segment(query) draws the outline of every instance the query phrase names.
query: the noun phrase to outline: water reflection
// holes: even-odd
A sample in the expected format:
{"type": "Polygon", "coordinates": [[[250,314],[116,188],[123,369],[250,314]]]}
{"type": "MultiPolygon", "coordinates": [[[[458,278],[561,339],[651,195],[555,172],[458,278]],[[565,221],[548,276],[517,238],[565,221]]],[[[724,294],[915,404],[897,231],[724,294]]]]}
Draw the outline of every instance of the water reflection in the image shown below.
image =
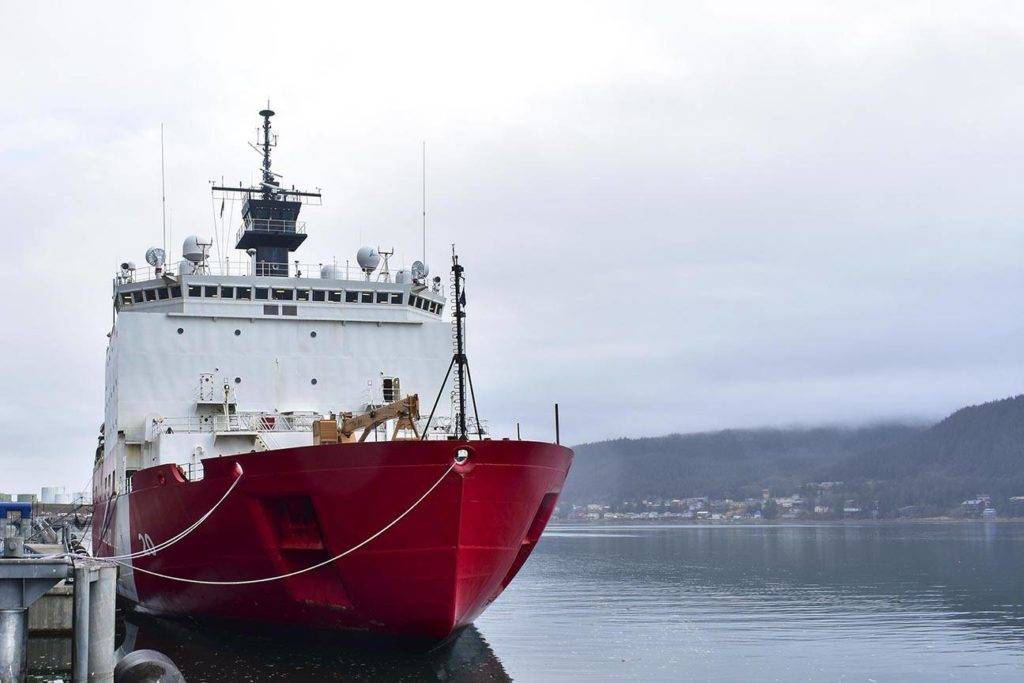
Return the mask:
{"type": "Polygon", "coordinates": [[[273,629],[197,620],[171,620],[130,613],[125,615],[122,654],[137,649],[153,649],[169,655],[190,683],[198,681],[401,681],[512,681],[487,642],[475,627],[469,627],[448,642],[433,648],[327,632],[312,632],[293,629],[273,629]]]}
{"type": "Polygon", "coordinates": [[[547,534],[514,586],[477,624],[497,646],[513,678],[570,680],[584,671],[604,679],[677,680],[681,677],[705,680],[920,680],[951,679],[1024,680],[1024,524],[894,524],[809,525],[618,525],[556,526],[547,534]]]}
{"type": "MultiPolygon", "coordinates": [[[[190,681],[435,680],[439,681],[580,680],[838,681],[1024,680],[1024,523],[981,524],[830,524],[740,526],[594,525],[552,526],[519,576],[473,627],[442,647],[431,651],[347,636],[290,629],[260,630],[246,625],[127,616],[123,638],[127,648],[152,648],[170,655],[190,681]]],[[[50,654],[53,662],[68,655],[58,645],[50,654]]]]}

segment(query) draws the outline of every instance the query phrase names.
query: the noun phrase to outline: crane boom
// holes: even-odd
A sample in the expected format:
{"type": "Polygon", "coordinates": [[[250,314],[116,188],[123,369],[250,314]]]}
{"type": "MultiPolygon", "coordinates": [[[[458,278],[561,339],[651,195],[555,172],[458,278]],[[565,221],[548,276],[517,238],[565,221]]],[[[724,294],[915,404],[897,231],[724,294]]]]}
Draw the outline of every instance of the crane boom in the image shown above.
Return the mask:
{"type": "Polygon", "coordinates": [[[339,434],[343,442],[352,442],[355,431],[364,430],[358,441],[363,442],[374,429],[392,419],[397,419],[393,440],[401,429],[411,429],[418,439],[419,435],[414,422],[420,419],[418,395],[415,394],[360,414],[343,413],[340,417],[339,434]]]}

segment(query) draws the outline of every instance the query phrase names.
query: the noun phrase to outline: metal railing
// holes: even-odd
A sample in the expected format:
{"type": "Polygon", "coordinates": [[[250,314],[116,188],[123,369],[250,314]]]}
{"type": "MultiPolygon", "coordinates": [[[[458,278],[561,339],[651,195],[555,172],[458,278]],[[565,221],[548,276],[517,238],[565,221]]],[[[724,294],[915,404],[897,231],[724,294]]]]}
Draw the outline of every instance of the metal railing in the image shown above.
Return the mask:
{"type": "Polygon", "coordinates": [[[236,232],[236,244],[246,232],[252,232],[272,234],[306,234],[306,223],[302,221],[279,219],[251,218],[242,224],[236,232]]]}
{"type": "Polygon", "coordinates": [[[204,465],[200,462],[198,463],[179,463],[179,466],[187,479],[192,482],[201,481],[204,477],[204,465]]]}
{"type": "MultiPolygon", "coordinates": [[[[281,263],[261,262],[254,263],[250,258],[232,259],[219,259],[209,258],[202,269],[182,272],[179,264],[169,264],[162,267],[141,266],[128,269],[120,269],[115,275],[115,284],[120,285],[145,282],[160,279],[163,275],[176,276],[180,274],[194,276],[210,275],[215,276],[247,276],[271,273],[283,273],[290,277],[321,279],[321,271],[326,266],[332,267],[334,279],[356,282],[366,281],[366,277],[357,266],[346,264],[341,266],[334,261],[328,261],[319,263],[294,261],[281,263]]],[[[369,281],[377,282],[377,273],[369,281]]]]}
{"type": "Polygon", "coordinates": [[[215,414],[169,418],[161,418],[157,423],[157,429],[163,431],[170,429],[171,433],[178,432],[214,432],[219,433],[242,432],[266,432],[311,431],[313,422],[320,417],[313,415],[285,415],[277,413],[238,413],[229,415],[215,414]]]}

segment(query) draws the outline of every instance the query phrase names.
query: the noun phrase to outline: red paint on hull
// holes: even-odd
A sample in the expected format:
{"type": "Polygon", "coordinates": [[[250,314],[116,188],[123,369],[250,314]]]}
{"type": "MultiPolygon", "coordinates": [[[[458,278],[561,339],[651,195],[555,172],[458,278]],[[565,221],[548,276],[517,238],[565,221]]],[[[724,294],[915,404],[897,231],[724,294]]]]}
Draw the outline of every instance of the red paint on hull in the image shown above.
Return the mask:
{"type": "MultiPolygon", "coordinates": [[[[396,518],[440,478],[459,448],[470,448],[470,461],[455,468],[415,510],[370,544],[322,568],[281,581],[245,586],[208,586],[183,583],[133,572],[140,606],[156,613],[193,614],[298,624],[318,628],[357,629],[440,638],[473,621],[505,588],[525,562],[549,519],[571,464],[572,451],[558,445],[521,441],[455,441],[399,442],[312,446],[204,460],[205,478],[198,482],[185,481],[176,465],[162,465],[135,473],[130,503],[132,552],[141,552],[146,535],[157,544],[178,534],[214,506],[234,480],[235,462],[245,472],[235,489],[211,517],[185,539],[153,555],[133,559],[135,566],[168,575],[214,581],[244,580],[280,575],[317,564],[363,541],[396,518]]],[[[110,522],[93,544],[97,556],[116,554],[101,538],[114,539],[117,531],[110,522]]],[[[108,510],[97,504],[94,518],[106,520],[108,510]]]]}

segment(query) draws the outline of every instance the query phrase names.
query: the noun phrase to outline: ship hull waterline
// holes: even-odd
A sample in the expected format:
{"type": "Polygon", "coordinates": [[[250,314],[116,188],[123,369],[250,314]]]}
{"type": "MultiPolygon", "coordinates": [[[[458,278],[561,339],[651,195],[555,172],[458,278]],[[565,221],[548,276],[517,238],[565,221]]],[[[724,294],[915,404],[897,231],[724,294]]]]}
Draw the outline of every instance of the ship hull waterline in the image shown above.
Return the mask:
{"type": "Polygon", "coordinates": [[[142,553],[155,545],[157,552],[124,560],[118,592],[150,614],[193,615],[442,639],[474,620],[512,580],[534,548],[556,504],[573,458],[571,450],[554,444],[504,440],[465,441],[449,440],[320,445],[203,459],[204,478],[189,482],[177,464],[162,465],[135,472],[131,494],[95,504],[93,550],[98,557],[142,553]],[[205,585],[175,579],[221,582],[244,581],[285,575],[316,565],[365,541],[400,516],[436,483],[432,492],[388,530],[356,551],[317,569],[279,580],[241,585],[205,585]],[[193,531],[172,545],[160,548],[216,506],[216,510],[193,531]],[[460,449],[469,450],[469,459],[445,474],[460,449]],[[145,574],[145,569],[174,579],[145,574]]]}

